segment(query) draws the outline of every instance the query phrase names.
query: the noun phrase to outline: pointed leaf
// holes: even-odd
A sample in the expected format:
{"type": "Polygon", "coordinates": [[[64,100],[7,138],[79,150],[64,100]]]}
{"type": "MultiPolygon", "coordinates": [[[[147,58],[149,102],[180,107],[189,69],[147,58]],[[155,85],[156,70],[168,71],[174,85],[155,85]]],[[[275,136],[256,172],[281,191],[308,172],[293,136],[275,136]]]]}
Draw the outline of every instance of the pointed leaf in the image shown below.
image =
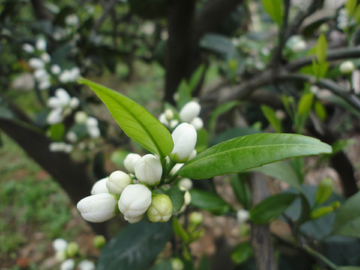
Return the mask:
{"type": "Polygon", "coordinates": [[[276,132],[280,133],[282,132],[282,128],[280,119],[278,119],[276,115],[274,110],[270,107],[264,105],[260,107],[264,115],[271,125],[276,132]]]}
{"type": "Polygon", "coordinates": [[[193,92],[197,86],[200,82],[203,75],[205,69],[205,65],[203,64],[201,64],[194,72],[191,77],[188,83],[188,85],[191,93],[192,92],[193,92]]]}
{"type": "Polygon", "coordinates": [[[151,152],[158,155],[163,158],[171,152],[173,148],[173,140],[167,128],[163,125],[144,108],[132,100],[117,92],[98,84],[82,78],[78,82],[89,86],[99,97],[106,105],[113,117],[128,136],[151,152]]]}
{"type": "Polygon", "coordinates": [[[321,64],[325,61],[326,57],[327,47],[327,43],[326,38],[324,34],[321,34],[318,39],[316,46],[316,53],[317,59],[319,64],[321,64]]]}
{"type": "Polygon", "coordinates": [[[191,195],[191,205],[192,205],[200,209],[208,210],[214,214],[218,215],[222,215],[230,211],[231,210],[231,206],[225,201],[220,197],[214,193],[211,193],[207,191],[196,189],[192,189],[189,191],[191,195]]]}
{"type": "Polygon", "coordinates": [[[214,146],[204,151],[187,163],[179,170],[178,174],[184,177],[188,177],[194,179],[202,179],[230,173],[235,173],[292,157],[314,155],[325,153],[331,153],[332,149],[328,144],[323,143],[317,139],[301,135],[289,134],[253,134],[229,140],[214,146]]]}
{"type": "Polygon", "coordinates": [[[268,14],[278,25],[280,27],[282,23],[283,14],[282,5],[282,0],[261,0],[263,6],[265,10],[268,14]]]}
{"type": "Polygon", "coordinates": [[[353,14],[358,1],[356,0],[347,0],[345,4],[345,8],[347,9],[349,17],[351,18],[353,14]]]}

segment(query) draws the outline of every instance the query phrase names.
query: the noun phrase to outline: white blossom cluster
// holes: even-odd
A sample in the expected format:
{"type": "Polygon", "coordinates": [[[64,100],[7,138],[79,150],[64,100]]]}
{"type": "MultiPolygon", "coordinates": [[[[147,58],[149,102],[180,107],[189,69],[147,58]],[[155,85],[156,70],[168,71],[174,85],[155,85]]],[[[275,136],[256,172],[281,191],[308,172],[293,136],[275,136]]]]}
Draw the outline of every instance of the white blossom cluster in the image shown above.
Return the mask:
{"type": "MultiPolygon", "coordinates": [[[[169,197],[164,194],[159,194],[152,192],[160,183],[163,176],[163,167],[160,160],[156,155],[148,154],[143,156],[133,153],[129,153],[124,161],[124,165],[129,173],[119,171],[115,171],[108,177],[100,180],[95,183],[91,191],[91,195],[78,202],[77,207],[83,218],[91,222],[102,222],[113,218],[119,210],[128,222],[133,223],[140,221],[147,212],[148,219],[154,222],[165,222],[169,220],[173,212],[173,206],[169,197]]],[[[174,144],[174,148],[167,158],[169,162],[169,166],[173,166],[169,176],[175,176],[182,165],[196,155],[195,147],[197,138],[197,134],[194,126],[187,123],[182,123],[173,131],[172,136],[174,144]]],[[[184,204],[180,212],[184,211],[185,207],[191,202],[191,196],[187,189],[192,187],[192,183],[190,179],[183,179],[180,185],[180,189],[184,190],[184,204]]]]}
{"type": "Polygon", "coordinates": [[[287,47],[294,53],[298,53],[303,51],[306,50],[307,46],[305,40],[299,35],[294,35],[289,38],[286,43],[286,47],[287,47]]]}
{"type": "Polygon", "coordinates": [[[201,108],[200,104],[198,102],[194,101],[190,101],[183,106],[179,113],[178,118],[178,119],[174,118],[174,112],[170,109],[166,109],[165,112],[160,114],[159,119],[160,122],[171,129],[174,129],[180,122],[185,123],[183,122],[188,123],[194,126],[196,130],[200,130],[203,126],[203,122],[201,118],[199,116],[201,108]]]}
{"type": "Polygon", "coordinates": [[[76,97],[70,97],[70,96],[65,89],[61,88],[60,88],[55,91],[55,95],[54,96],[49,98],[47,102],[48,107],[52,108],[47,118],[47,123],[51,124],[55,124],[59,123],[63,121],[65,117],[71,114],[72,110],[76,109],[79,105],[79,99],[76,97]]]}
{"type": "Polygon", "coordinates": [[[49,146],[49,150],[52,152],[61,152],[68,153],[72,152],[73,148],[74,147],[70,144],[67,144],[63,142],[51,142],[49,146]]]}
{"type": "Polygon", "coordinates": [[[88,133],[91,138],[96,138],[100,137],[101,133],[98,125],[98,121],[95,117],[89,116],[86,113],[82,111],[78,111],[77,113],[76,111],[74,118],[76,123],[81,125],[85,125],[88,133]]]}
{"type": "Polygon", "coordinates": [[[339,10],[337,18],[337,27],[340,29],[344,30],[348,28],[349,26],[354,24],[354,20],[349,20],[349,16],[348,11],[346,8],[343,8],[339,10]]]}

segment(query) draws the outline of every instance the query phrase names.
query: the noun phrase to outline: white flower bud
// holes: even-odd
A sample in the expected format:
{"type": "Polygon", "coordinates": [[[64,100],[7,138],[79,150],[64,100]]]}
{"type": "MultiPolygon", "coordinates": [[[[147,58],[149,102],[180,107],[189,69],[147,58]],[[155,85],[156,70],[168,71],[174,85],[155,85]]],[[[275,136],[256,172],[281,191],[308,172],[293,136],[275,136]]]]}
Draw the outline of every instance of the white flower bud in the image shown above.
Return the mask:
{"type": "Polygon", "coordinates": [[[180,100],[179,99],[179,93],[177,92],[173,94],[173,99],[176,101],[180,100]]]}
{"type": "Polygon", "coordinates": [[[84,260],[80,262],[77,266],[79,270],[95,270],[96,267],[95,266],[94,262],[88,260],[84,260]]]}
{"type": "Polygon", "coordinates": [[[188,190],[189,190],[193,187],[193,183],[192,183],[191,179],[187,178],[184,178],[179,181],[179,186],[183,187],[188,190]]]}
{"type": "Polygon", "coordinates": [[[189,123],[194,126],[196,130],[201,130],[199,129],[203,128],[203,121],[200,117],[196,117],[189,123]]]}
{"type": "Polygon", "coordinates": [[[54,110],[53,108],[47,117],[47,123],[50,124],[55,124],[59,123],[63,121],[62,113],[62,109],[60,108],[55,108],[54,110]]]}
{"type": "Polygon", "coordinates": [[[173,206],[169,196],[168,196],[164,194],[156,194],[154,195],[153,195],[151,204],[148,209],[147,212],[148,218],[149,216],[150,221],[155,222],[164,222],[168,221],[171,217],[172,216],[173,206]]]}
{"type": "Polygon", "coordinates": [[[66,249],[67,245],[68,244],[66,240],[61,238],[59,238],[55,239],[52,243],[52,246],[54,250],[54,251],[58,252],[60,251],[64,251],[66,249]]]}
{"type": "Polygon", "coordinates": [[[76,123],[82,125],[86,123],[87,121],[88,116],[87,115],[86,113],[82,111],[79,111],[75,113],[74,118],[76,123]]]}
{"type": "Polygon", "coordinates": [[[91,190],[91,194],[93,195],[103,193],[109,193],[109,191],[107,187],[106,182],[108,181],[108,177],[101,179],[96,182],[95,183],[92,188],[91,190]]]}
{"type": "Polygon", "coordinates": [[[43,52],[40,57],[45,63],[49,63],[51,61],[51,57],[50,56],[47,52],[43,52]]]}
{"type": "Polygon", "coordinates": [[[174,115],[173,111],[170,109],[166,109],[164,115],[165,113],[165,117],[167,121],[171,121],[173,119],[174,115]]]}
{"type": "Polygon", "coordinates": [[[58,78],[60,82],[64,83],[68,83],[71,79],[71,72],[68,70],[64,70],[59,76],[58,78]]]}
{"type": "Polygon", "coordinates": [[[49,144],[49,151],[52,152],[57,152],[62,151],[62,144],[55,142],[53,142],[49,144]]]}
{"type": "Polygon", "coordinates": [[[174,147],[172,151],[169,155],[170,158],[174,161],[178,163],[186,162],[194,149],[196,144],[197,137],[197,133],[193,125],[188,124],[186,123],[182,123],[173,131],[172,136],[174,144],[174,147]]]}
{"type": "Polygon", "coordinates": [[[355,67],[352,61],[346,61],[342,63],[339,67],[340,72],[344,74],[349,74],[353,72],[355,68],[355,67]]]}
{"type": "Polygon", "coordinates": [[[80,69],[77,67],[73,67],[70,71],[70,81],[75,82],[80,75],[80,69]]]}
{"type": "Polygon", "coordinates": [[[65,261],[66,257],[67,257],[66,255],[66,251],[64,250],[60,251],[59,251],[55,253],[55,260],[59,262],[61,262],[65,261]]]}
{"type": "Polygon", "coordinates": [[[200,104],[194,101],[190,101],[184,105],[179,114],[181,121],[189,123],[196,117],[199,115],[201,109],[200,104]]]}
{"type": "Polygon", "coordinates": [[[63,152],[68,153],[72,152],[73,148],[73,146],[69,144],[65,144],[64,147],[63,152]]]}
{"type": "Polygon", "coordinates": [[[304,40],[300,40],[296,42],[291,46],[291,50],[295,53],[297,53],[305,50],[306,48],[306,42],[304,40]]]}
{"type": "Polygon", "coordinates": [[[124,216],[125,220],[126,220],[130,223],[135,223],[139,221],[143,218],[144,214],[143,215],[133,218],[124,216]]]}
{"type": "Polygon", "coordinates": [[[59,99],[63,107],[67,106],[69,103],[71,98],[70,96],[65,89],[61,88],[58,88],[55,92],[55,96],[59,99]]]}
{"type": "Polygon", "coordinates": [[[160,114],[158,119],[161,123],[167,127],[169,124],[164,113],[163,113],[161,114],[160,114]]]}
{"type": "Polygon", "coordinates": [[[72,143],[75,143],[77,140],[77,134],[73,131],[69,131],[66,135],[66,139],[72,143]]]}
{"type": "Polygon", "coordinates": [[[179,209],[178,213],[181,213],[185,211],[186,207],[190,204],[191,200],[191,196],[188,190],[182,186],[179,186],[180,190],[185,191],[184,198],[184,203],[180,210],[179,209]]]}
{"type": "Polygon", "coordinates": [[[184,269],[184,265],[182,261],[178,258],[174,258],[171,260],[172,270],[182,270],[184,269]]]}
{"type": "Polygon", "coordinates": [[[34,51],[34,47],[31,45],[27,43],[23,44],[22,48],[25,52],[29,53],[33,53],[34,51]]]}
{"type": "Polygon", "coordinates": [[[42,38],[41,38],[37,40],[36,43],[36,49],[40,51],[45,51],[47,46],[46,40],[42,38]]]}
{"type": "Polygon", "coordinates": [[[156,157],[153,155],[149,154],[144,156],[136,162],[135,167],[135,174],[137,178],[139,181],[148,185],[155,185],[159,183],[161,179],[162,173],[163,172],[160,160],[156,157]]]}
{"type": "Polygon", "coordinates": [[[68,259],[63,262],[62,263],[60,266],[60,270],[73,270],[75,266],[75,263],[73,259],[68,259]]]}
{"type": "Polygon", "coordinates": [[[110,219],[115,216],[116,205],[117,201],[115,197],[108,193],[100,193],[98,194],[92,195],[84,198],[78,202],[77,207],[81,214],[84,219],[91,222],[102,222],[110,219]]]}
{"type": "Polygon", "coordinates": [[[48,89],[51,85],[50,81],[48,80],[44,80],[46,81],[41,81],[38,86],[38,87],[40,90],[44,90],[48,89]]]}
{"type": "Polygon", "coordinates": [[[49,76],[46,70],[44,69],[38,69],[34,71],[34,75],[35,79],[39,81],[43,81],[45,79],[49,76]]]}
{"type": "Polygon", "coordinates": [[[238,222],[241,224],[246,222],[249,218],[249,216],[250,216],[248,211],[243,209],[239,209],[241,210],[238,210],[236,215],[237,217],[238,222]]]}
{"type": "Polygon", "coordinates": [[[87,129],[88,133],[91,138],[99,138],[100,136],[100,129],[97,127],[88,127],[87,129]]]}
{"type": "Polygon", "coordinates": [[[30,67],[36,69],[40,69],[44,68],[45,64],[41,59],[37,58],[30,58],[28,63],[30,67]]]}
{"type": "Polygon", "coordinates": [[[80,103],[79,99],[76,97],[72,97],[69,104],[72,109],[76,109],[79,105],[80,103]]]}
{"type": "Polygon", "coordinates": [[[127,155],[124,161],[124,165],[127,170],[131,173],[135,173],[135,166],[136,162],[142,157],[139,154],[131,153],[127,155]]]}
{"type": "Polygon", "coordinates": [[[86,125],[89,127],[97,127],[98,125],[98,120],[96,118],[89,116],[88,118],[87,116],[86,125]]]}
{"type": "Polygon", "coordinates": [[[171,129],[175,128],[179,123],[180,122],[176,119],[172,119],[174,120],[171,120],[169,125],[171,129]]]}
{"type": "Polygon", "coordinates": [[[127,174],[123,172],[118,170],[119,171],[114,171],[109,177],[107,183],[106,181],[106,186],[109,191],[110,192],[116,194],[121,194],[126,187],[131,184],[132,180],[132,178],[127,174]]]}
{"type": "Polygon", "coordinates": [[[60,66],[56,64],[55,64],[51,66],[51,73],[56,75],[59,74],[60,74],[61,70],[60,66]]]}
{"type": "Polygon", "coordinates": [[[175,175],[178,171],[184,164],[185,163],[178,163],[175,165],[174,166],[169,173],[171,176],[175,175]]]}
{"type": "Polygon", "coordinates": [[[203,221],[203,214],[199,212],[192,212],[189,216],[189,221],[194,224],[201,224],[203,221]]]}
{"type": "Polygon", "coordinates": [[[74,26],[78,25],[79,21],[79,19],[77,15],[75,14],[71,14],[65,17],[65,23],[70,26],[74,26]]]}
{"type": "Polygon", "coordinates": [[[122,193],[118,202],[119,209],[130,222],[129,218],[130,219],[138,218],[143,215],[151,204],[152,195],[150,190],[145,185],[139,184],[133,184],[127,186],[122,193]]]}
{"type": "Polygon", "coordinates": [[[188,161],[189,161],[194,158],[195,158],[196,154],[197,156],[197,151],[194,149],[190,155],[188,161]]]}

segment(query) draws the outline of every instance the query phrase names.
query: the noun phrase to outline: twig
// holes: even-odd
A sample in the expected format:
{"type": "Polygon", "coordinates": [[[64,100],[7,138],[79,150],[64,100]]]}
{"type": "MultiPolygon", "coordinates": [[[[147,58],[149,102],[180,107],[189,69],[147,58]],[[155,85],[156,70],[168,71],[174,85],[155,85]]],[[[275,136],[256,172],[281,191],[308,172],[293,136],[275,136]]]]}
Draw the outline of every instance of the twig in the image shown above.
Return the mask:
{"type": "Polygon", "coordinates": [[[311,246],[305,245],[303,247],[304,251],[305,250],[311,255],[316,258],[328,265],[331,269],[337,270],[338,268],[337,266],[324,256],[310,247],[311,246]]]}

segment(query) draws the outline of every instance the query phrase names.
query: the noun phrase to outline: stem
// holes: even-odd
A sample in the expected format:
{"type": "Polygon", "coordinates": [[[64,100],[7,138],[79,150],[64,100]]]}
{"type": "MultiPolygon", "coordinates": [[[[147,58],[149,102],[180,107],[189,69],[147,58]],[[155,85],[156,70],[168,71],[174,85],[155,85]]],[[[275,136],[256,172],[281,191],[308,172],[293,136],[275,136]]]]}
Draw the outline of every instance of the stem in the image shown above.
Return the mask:
{"type": "Polygon", "coordinates": [[[324,256],[313,249],[310,246],[306,245],[305,244],[304,248],[309,254],[318,259],[326,264],[332,269],[336,270],[338,269],[337,265],[336,265],[324,256]]]}

